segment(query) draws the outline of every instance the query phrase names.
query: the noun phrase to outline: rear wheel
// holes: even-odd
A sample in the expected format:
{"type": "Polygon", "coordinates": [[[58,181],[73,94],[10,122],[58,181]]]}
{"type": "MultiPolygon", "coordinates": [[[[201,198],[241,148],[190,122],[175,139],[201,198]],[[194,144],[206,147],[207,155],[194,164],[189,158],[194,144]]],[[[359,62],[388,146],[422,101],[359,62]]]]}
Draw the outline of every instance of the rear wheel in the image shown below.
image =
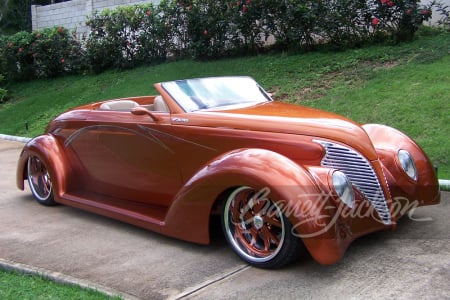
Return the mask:
{"type": "Polygon", "coordinates": [[[303,245],[300,239],[292,234],[292,226],[279,207],[276,203],[269,199],[253,188],[244,186],[238,188],[231,193],[224,203],[222,213],[222,225],[227,240],[236,254],[249,264],[259,267],[266,268],[278,268],[287,265],[296,259],[300,253],[303,245]]]}
{"type": "Polygon", "coordinates": [[[54,202],[53,191],[52,180],[48,171],[45,165],[39,157],[35,156],[30,156],[27,163],[27,175],[29,185],[32,193],[37,202],[44,205],[51,206],[56,204],[55,200],[54,202]]]}

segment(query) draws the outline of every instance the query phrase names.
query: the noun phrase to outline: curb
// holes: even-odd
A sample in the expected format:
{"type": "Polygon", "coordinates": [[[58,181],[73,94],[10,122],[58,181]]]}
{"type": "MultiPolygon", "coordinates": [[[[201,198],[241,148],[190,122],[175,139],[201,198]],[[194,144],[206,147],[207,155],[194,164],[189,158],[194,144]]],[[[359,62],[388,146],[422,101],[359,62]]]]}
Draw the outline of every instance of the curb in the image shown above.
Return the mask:
{"type": "Polygon", "coordinates": [[[24,264],[0,258],[0,269],[25,274],[38,276],[52,281],[57,283],[69,285],[73,286],[77,286],[83,289],[88,289],[97,291],[111,297],[116,297],[118,296],[125,300],[137,300],[140,298],[127,294],[118,291],[86,280],[82,280],[57,272],[53,272],[45,269],[34,267],[24,264]]]}
{"type": "MultiPolygon", "coordinates": [[[[10,135],[0,134],[0,139],[13,141],[17,142],[26,143],[31,140],[31,138],[15,136],[10,135]]],[[[446,179],[439,179],[439,184],[441,192],[442,191],[450,191],[450,180],[446,179]]]]}
{"type": "Polygon", "coordinates": [[[440,190],[443,191],[450,191],[450,180],[440,179],[439,178],[439,182],[440,190]]]}
{"type": "Polygon", "coordinates": [[[28,143],[27,142],[32,139],[31,138],[21,137],[8,135],[2,134],[0,134],[0,139],[12,141],[24,143],[28,143]]]}

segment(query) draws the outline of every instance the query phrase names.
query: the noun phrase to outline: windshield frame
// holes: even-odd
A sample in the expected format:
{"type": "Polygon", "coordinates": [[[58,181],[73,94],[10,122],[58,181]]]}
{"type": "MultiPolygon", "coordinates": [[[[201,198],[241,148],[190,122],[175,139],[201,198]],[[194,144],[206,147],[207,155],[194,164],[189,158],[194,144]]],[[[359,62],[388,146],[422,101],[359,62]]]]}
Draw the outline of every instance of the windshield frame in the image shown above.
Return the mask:
{"type": "Polygon", "coordinates": [[[269,102],[273,101],[271,97],[252,77],[246,76],[224,76],[220,77],[209,77],[179,80],[165,82],[161,82],[161,86],[170,96],[185,112],[190,112],[206,110],[220,110],[232,107],[247,107],[269,102]]]}

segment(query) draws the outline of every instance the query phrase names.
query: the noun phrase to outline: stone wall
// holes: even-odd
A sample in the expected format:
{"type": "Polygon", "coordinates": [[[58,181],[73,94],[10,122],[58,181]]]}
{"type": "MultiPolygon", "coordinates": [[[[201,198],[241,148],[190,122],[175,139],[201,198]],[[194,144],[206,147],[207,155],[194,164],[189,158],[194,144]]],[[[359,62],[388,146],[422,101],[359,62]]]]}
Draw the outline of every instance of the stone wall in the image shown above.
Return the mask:
{"type": "Polygon", "coordinates": [[[71,30],[76,30],[78,35],[82,35],[88,32],[88,28],[85,23],[86,21],[86,17],[90,15],[95,11],[100,11],[107,8],[112,8],[123,5],[142,3],[148,3],[159,4],[160,0],[151,0],[149,1],[137,0],[73,0],[71,1],[63,2],[44,6],[34,5],[31,6],[32,18],[32,29],[37,30],[49,27],[57,26],[61,26],[71,30]]]}

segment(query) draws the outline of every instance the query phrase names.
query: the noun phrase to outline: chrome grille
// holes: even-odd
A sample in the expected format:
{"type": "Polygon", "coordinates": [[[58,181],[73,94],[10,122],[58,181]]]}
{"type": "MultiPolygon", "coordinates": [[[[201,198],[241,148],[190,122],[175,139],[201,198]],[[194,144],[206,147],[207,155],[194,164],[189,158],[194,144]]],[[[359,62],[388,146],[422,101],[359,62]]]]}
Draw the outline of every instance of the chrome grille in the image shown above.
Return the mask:
{"type": "Polygon", "coordinates": [[[326,149],[326,154],[321,161],[321,165],[342,171],[351,181],[353,185],[359,189],[370,202],[377,212],[385,225],[391,224],[391,215],[382,189],[377,176],[369,161],[356,151],[350,148],[338,144],[316,140],[316,142],[322,145],[326,149]]]}

